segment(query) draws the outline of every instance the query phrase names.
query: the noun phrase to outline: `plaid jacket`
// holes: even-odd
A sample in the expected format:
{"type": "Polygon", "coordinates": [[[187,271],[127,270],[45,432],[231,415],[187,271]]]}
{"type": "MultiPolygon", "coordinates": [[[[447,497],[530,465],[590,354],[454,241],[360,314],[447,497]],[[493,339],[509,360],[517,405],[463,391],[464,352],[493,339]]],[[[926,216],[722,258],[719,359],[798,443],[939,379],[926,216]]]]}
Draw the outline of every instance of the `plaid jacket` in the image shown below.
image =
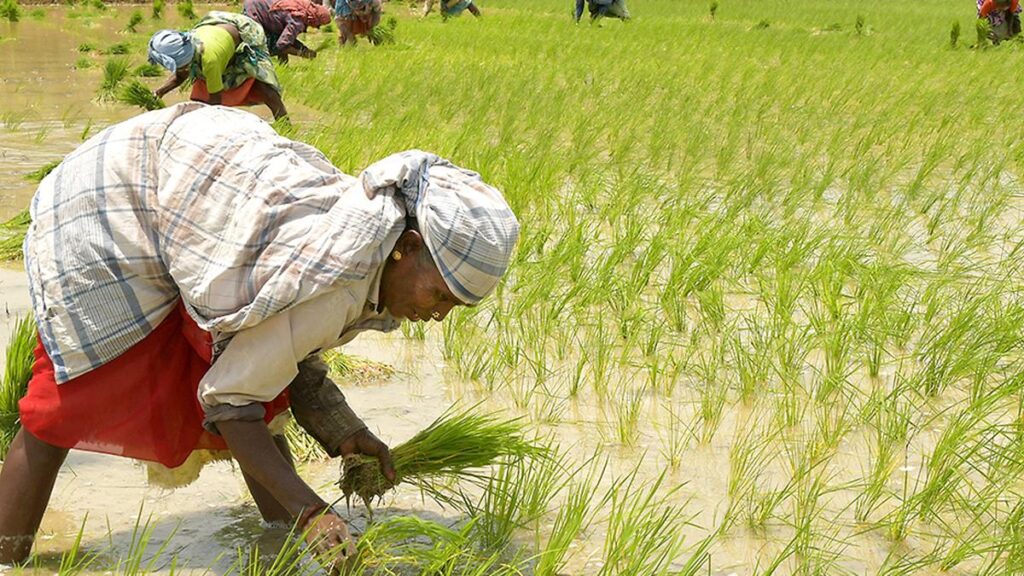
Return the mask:
{"type": "Polygon", "coordinates": [[[202,329],[230,334],[256,325],[267,317],[352,281],[363,280],[376,271],[405,225],[405,207],[387,192],[370,199],[354,177],[341,173],[315,148],[283,138],[257,116],[229,108],[186,103],[139,116],[104,130],[75,150],[41,183],[31,204],[32,223],[25,241],[26,264],[34,309],[44,345],[54,365],[59,384],[117,357],[150,333],[173,309],[179,297],[202,329]]]}

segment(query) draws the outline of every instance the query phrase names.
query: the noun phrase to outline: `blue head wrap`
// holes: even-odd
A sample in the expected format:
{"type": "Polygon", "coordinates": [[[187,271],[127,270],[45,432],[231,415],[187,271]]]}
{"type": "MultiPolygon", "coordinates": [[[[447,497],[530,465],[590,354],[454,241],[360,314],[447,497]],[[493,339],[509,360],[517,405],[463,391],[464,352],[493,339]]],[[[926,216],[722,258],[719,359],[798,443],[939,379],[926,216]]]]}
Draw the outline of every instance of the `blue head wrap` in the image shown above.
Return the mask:
{"type": "Polygon", "coordinates": [[[159,65],[172,72],[176,72],[178,68],[188,65],[192,60],[194,53],[194,48],[190,34],[172,30],[160,30],[151,37],[148,48],[148,61],[159,65]]]}

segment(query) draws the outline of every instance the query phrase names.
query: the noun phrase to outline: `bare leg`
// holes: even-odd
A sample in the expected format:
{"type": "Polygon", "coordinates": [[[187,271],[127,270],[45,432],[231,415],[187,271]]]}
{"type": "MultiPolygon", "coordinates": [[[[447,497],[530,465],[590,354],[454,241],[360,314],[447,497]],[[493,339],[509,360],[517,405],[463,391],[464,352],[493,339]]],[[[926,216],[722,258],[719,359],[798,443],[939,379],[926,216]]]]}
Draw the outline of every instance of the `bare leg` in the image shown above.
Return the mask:
{"type": "Polygon", "coordinates": [[[478,18],[482,16],[480,11],[475,4],[470,4],[467,8],[470,13],[474,15],[474,17],[478,18]]]}
{"type": "Polygon", "coordinates": [[[25,429],[21,429],[14,439],[0,473],[0,563],[20,562],[27,558],[53,489],[58,472],[69,450],[50,445],[35,437],[25,429]]]}
{"type": "MultiPolygon", "coordinates": [[[[272,496],[270,492],[257,481],[242,470],[243,476],[251,494],[265,522],[278,522],[291,523],[293,518],[277,500],[272,496]]],[[[282,436],[274,436],[273,439],[279,450],[288,462],[294,467],[294,462],[286,438],[282,436]]]]}
{"type": "Polygon", "coordinates": [[[279,119],[288,115],[287,111],[279,93],[272,87],[264,83],[257,80],[255,83],[255,88],[260,91],[266,104],[271,111],[275,119],[279,119]]]}

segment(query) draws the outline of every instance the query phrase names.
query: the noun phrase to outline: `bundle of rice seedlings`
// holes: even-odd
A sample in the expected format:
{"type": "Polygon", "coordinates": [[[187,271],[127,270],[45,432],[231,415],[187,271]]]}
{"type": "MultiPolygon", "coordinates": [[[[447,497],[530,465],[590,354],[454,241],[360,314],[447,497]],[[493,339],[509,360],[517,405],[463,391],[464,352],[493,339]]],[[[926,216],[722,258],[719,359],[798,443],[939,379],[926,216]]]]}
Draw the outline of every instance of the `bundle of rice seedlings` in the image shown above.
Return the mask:
{"type": "Polygon", "coordinates": [[[399,483],[412,484],[441,502],[451,501],[440,485],[462,480],[483,484],[488,478],[480,469],[496,463],[499,459],[546,455],[545,448],[524,438],[524,425],[520,419],[500,420],[496,414],[475,414],[471,408],[458,414],[448,410],[425,429],[391,451],[392,458],[397,475],[393,483],[386,479],[380,471],[377,460],[370,457],[354,456],[346,457],[342,463],[342,475],[339,484],[348,503],[353,494],[361,498],[369,511],[373,498],[380,498],[399,483]]]}
{"type": "Polygon", "coordinates": [[[178,12],[181,17],[187,20],[195,20],[197,17],[192,0],[182,0],[178,2],[176,7],[178,12]]]}
{"type": "Polygon", "coordinates": [[[20,20],[21,12],[20,6],[18,4],[17,0],[3,0],[0,4],[0,17],[4,18],[12,22],[16,22],[20,20]]]}
{"type": "Polygon", "coordinates": [[[123,58],[111,58],[106,63],[104,69],[104,77],[99,92],[100,99],[109,99],[113,97],[116,89],[122,80],[128,76],[129,66],[127,59],[123,58]]]}
{"type": "Polygon", "coordinates": [[[959,21],[953,21],[950,32],[950,47],[955,49],[958,45],[959,39],[961,32],[961,27],[959,21]]]}
{"type": "Polygon", "coordinates": [[[30,217],[26,209],[7,221],[0,224],[0,260],[20,260],[23,256],[22,247],[27,229],[31,221],[30,217]]]}
{"type": "Polygon", "coordinates": [[[347,384],[365,385],[379,382],[390,378],[394,373],[394,368],[387,364],[347,354],[335,349],[323,353],[321,357],[330,369],[331,375],[347,384]]]}
{"type": "Polygon", "coordinates": [[[148,111],[160,109],[165,107],[164,102],[153,93],[154,92],[135,78],[123,86],[117,91],[116,98],[119,102],[140,107],[148,111]]]}
{"type": "Polygon", "coordinates": [[[137,26],[142,23],[144,18],[141,12],[136,9],[130,16],[129,20],[125,27],[124,31],[131,33],[137,33],[137,26]]]}
{"type": "Polygon", "coordinates": [[[165,75],[165,69],[156,64],[146,63],[134,68],[133,75],[140,77],[159,77],[165,75]]]}
{"type": "Polygon", "coordinates": [[[976,43],[974,48],[979,49],[985,48],[991,45],[991,27],[987,18],[981,18],[976,21],[976,43]]]}
{"type": "Polygon", "coordinates": [[[369,41],[374,45],[391,44],[395,44],[396,41],[394,32],[397,26],[397,19],[391,15],[385,23],[379,25],[370,30],[368,34],[369,41]]]}
{"type": "MultiPolygon", "coordinates": [[[[24,177],[30,181],[38,183],[57,167],[61,162],[63,160],[54,160],[31,172],[26,173],[24,177]]],[[[27,210],[23,212],[27,216],[28,211],[27,210]]],[[[8,222],[2,225],[7,226],[8,222]]]]}
{"type": "Polygon", "coordinates": [[[0,461],[4,458],[11,443],[20,426],[18,418],[18,402],[26,393],[34,357],[33,352],[36,342],[36,324],[32,316],[28,315],[16,323],[7,347],[5,369],[2,384],[0,384],[0,461]]]}
{"type": "Polygon", "coordinates": [[[165,0],[153,0],[151,16],[152,19],[157,20],[161,19],[163,11],[165,4],[165,0]]]}
{"type": "Polygon", "coordinates": [[[77,51],[85,53],[95,51],[97,47],[93,44],[88,42],[84,42],[78,45],[77,51]]]}
{"type": "Polygon", "coordinates": [[[103,54],[110,55],[125,55],[129,53],[131,48],[129,44],[124,42],[120,42],[112,45],[103,51],[103,54]]]}

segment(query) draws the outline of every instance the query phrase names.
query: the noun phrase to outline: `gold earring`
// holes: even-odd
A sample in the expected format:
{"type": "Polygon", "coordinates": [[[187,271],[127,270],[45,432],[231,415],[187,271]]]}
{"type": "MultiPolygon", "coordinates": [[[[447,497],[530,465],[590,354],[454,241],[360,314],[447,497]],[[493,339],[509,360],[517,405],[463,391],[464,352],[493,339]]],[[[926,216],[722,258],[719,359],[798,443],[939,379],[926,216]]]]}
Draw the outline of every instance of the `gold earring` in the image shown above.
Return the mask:
{"type": "Polygon", "coordinates": [[[397,261],[401,260],[402,256],[402,255],[398,250],[394,250],[392,254],[392,258],[396,261],[397,261]]]}

